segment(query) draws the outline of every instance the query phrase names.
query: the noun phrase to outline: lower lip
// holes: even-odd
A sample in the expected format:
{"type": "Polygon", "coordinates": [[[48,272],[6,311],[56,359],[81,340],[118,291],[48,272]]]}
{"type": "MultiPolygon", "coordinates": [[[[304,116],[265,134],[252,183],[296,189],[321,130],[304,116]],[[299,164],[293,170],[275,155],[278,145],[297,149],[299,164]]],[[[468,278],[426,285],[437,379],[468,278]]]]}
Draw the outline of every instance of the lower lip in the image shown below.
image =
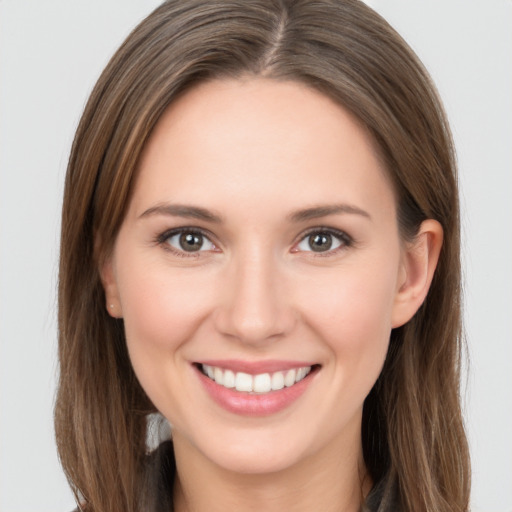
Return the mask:
{"type": "Polygon", "coordinates": [[[252,394],[245,392],[240,392],[220,385],[202,373],[200,369],[196,368],[196,371],[202,384],[212,399],[221,407],[230,412],[241,415],[250,416],[265,416],[277,413],[285,409],[301,397],[312,381],[312,374],[317,372],[311,372],[303,379],[292,386],[262,394],[252,394]]]}

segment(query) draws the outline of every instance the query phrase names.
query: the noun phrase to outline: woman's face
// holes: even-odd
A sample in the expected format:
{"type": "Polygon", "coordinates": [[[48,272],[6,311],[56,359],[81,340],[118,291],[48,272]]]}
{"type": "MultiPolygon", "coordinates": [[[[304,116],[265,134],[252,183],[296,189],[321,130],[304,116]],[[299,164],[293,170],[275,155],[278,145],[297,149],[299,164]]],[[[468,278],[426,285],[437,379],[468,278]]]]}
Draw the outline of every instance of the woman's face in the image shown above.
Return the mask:
{"type": "Polygon", "coordinates": [[[130,357],[137,376],[152,402],[172,424],[175,443],[183,450],[230,470],[257,473],[276,471],[336,450],[359,455],[362,405],[383,367],[392,328],[406,321],[401,294],[406,282],[403,246],[398,233],[394,193],[365,130],[338,104],[301,84],[258,79],[207,82],[186,93],[169,108],[159,122],[144,151],[132,199],[110,260],[101,271],[111,314],[123,318],[130,357]]]}

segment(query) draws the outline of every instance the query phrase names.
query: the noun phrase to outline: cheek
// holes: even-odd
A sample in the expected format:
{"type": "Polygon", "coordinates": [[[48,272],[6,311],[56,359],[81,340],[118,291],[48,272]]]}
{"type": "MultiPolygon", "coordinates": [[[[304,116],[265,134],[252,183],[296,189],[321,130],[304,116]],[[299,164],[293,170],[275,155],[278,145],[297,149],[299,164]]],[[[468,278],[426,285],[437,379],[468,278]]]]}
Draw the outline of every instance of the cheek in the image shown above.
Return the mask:
{"type": "Polygon", "coordinates": [[[199,321],[205,306],[209,302],[210,290],[204,286],[205,279],[200,279],[189,272],[173,268],[162,268],[162,264],[154,265],[127,261],[119,271],[118,281],[120,285],[119,290],[125,326],[128,333],[136,335],[145,334],[148,342],[152,341],[156,343],[166,340],[165,345],[169,345],[170,337],[180,339],[179,334],[193,328],[195,322],[199,321]]]}
{"type": "Polygon", "coordinates": [[[132,259],[121,262],[124,267],[119,267],[120,298],[123,312],[125,333],[128,351],[131,363],[138,380],[156,408],[178,425],[180,418],[187,417],[188,412],[185,408],[193,399],[190,389],[183,385],[182,379],[188,365],[184,356],[188,342],[194,338],[204,319],[208,314],[208,306],[211,302],[211,289],[204,286],[205,276],[200,279],[194,278],[186,271],[146,262],[142,264],[132,259]]]}
{"type": "Polygon", "coordinates": [[[204,318],[208,313],[208,306],[211,302],[211,289],[204,286],[205,278],[199,279],[186,271],[173,268],[162,268],[162,265],[143,264],[132,260],[123,261],[118,270],[119,289],[128,349],[134,370],[145,388],[149,379],[157,379],[159,375],[164,375],[170,370],[166,366],[174,362],[183,344],[192,339],[204,318]]]}
{"type": "Polygon", "coordinates": [[[343,363],[348,369],[380,368],[386,355],[391,329],[392,313],[396,290],[397,272],[396,259],[376,258],[351,266],[347,266],[325,278],[317,280],[314,286],[309,287],[310,293],[302,298],[309,324],[326,343],[330,351],[336,355],[336,360],[343,363]]]}

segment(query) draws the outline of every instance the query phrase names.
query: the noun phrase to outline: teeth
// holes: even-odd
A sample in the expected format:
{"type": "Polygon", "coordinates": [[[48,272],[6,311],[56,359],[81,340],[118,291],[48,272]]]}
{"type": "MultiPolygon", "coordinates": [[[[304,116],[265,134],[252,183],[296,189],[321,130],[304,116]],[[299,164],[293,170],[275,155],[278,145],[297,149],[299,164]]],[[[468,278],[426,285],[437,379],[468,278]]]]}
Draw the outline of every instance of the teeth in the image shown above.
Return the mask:
{"type": "Polygon", "coordinates": [[[296,370],[289,370],[286,374],[284,378],[284,385],[287,387],[289,387],[293,385],[296,381],[296,370]]]}
{"type": "Polygon", "coordinates": [[[303,379],[306,375],[306,368],[300,368],[298,369],[296,377],[295,382],[297,382],[303,379]]]}
{"type": "Polygon", "coordinates": [[[283,388],[284,388],[284,376],[282,372],[277,372],[272,375],[271,384],[272,391],[273,390],[279,390],[283,388]]]}
{"type": "Polygon", "coordinates": [[[235,374],[230,370],[225,370],[224,373],[224,377],[222,385],[227,388],[234,388],[236,383],[235,374]]]}
{"type": "Polygon", "coordinates": [[[285,387],[290,387],[305,378],[311,372],[311,367],[304,367],[282,371],[253,375],[242,372],[233,373],[233,371],[207,365],[202,365],[203,373],[220,385],[227,388],[234,388],[238,391],[244,392],[265,393],[282,389],[285,387]]]}
{"type": "Polygon", "coordinates": [[[237,372],[235,379],[235,387],[237,391],[244,391],[248,392],[253,391],[253,380],[252,375],[241,372],[237,372]]]}
{"type": "Polygon", "coordinates": [[[259,374],[253,377],[253,391],[259,393],[266,393],[271,391],[271,379],[270,374],[266,373],[264,374],[259,374]]]}

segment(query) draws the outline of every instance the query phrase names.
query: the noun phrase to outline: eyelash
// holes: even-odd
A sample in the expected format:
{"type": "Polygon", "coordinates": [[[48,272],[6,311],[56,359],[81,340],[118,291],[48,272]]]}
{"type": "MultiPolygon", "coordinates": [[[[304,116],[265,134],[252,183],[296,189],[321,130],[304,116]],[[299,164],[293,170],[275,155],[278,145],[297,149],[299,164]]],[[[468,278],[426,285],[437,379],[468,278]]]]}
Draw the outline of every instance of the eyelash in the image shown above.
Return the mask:
{"type": "MultiPolygon", "coordinates": [[[[328,235],[337,239],[341,242],[339,247],[322,252],[308,251],[303,252],[310,252],[315,257],[329,257],[335,255],[344,250],[345,250],[354,245],[354,239],[345,232],[340,230],[326,227],[316,227],[308,230],[305,233],[301,234],[299,239],[294,245],[294,247],[313,235],[328,235]]],[[[301,252],[297,250],[292,250],[292,252],[301,252]]]]}
{"type": "MultiPolygon", "coordinates": [[[[313,257],[327,257],[332,256],[350,247],[354,244],[354,239],[345,232],[336,229],[324,227],[316,227],[308,230],[300,235],[297,242],[294,243],[294,248],[313,235],[328,235],[340,240],[340,246],[323,252],[307,251],[300,251],[296,249],[292,249],[293,253],[302,252],[307,252],[311,253],[313,257]]],[[[200,257],[202,251],[191,251],[189,252],[176,249],[167,242],[173,236],[184,234],[200,235],[215,245],[211,240],[211,235],[207,232],[201,229],[193,227],[182,227],[165,231],[156,237],[155,242],[166,250],[179,257],[187,258],[194,257],[200,257]]]]}
{"type": "Polygon", "coordinates": [[[201,229],[189,227],[182,227],[168,230],[157,236],[156,243],[164,248],[164,250],[171,252],[175,256],[186,258],[194,258],[200,257],[202,251],[194,251],[188,252],[179,250],[167,243],[170,238],[174,236],[184,234],[200,235],[208,240],[213,244],[211,241],[211,235],[205,231],[201,229]]]}

